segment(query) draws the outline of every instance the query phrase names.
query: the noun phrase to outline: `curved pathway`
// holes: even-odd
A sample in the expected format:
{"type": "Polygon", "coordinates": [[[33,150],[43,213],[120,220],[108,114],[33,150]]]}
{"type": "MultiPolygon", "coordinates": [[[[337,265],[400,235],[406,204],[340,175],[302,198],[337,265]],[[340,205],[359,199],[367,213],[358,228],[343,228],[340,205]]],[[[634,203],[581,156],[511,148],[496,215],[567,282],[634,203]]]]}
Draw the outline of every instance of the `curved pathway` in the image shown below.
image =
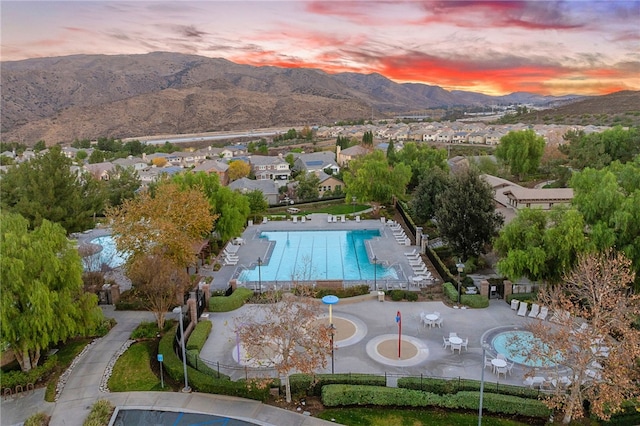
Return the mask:
{"type": "Polygon", "coordinates": [[[44,412],[51,415],[50,426],[81,426],[88,415],[94,402],[99,399],[108,399],[114,406],[123,408],[131,407],[173,411],[198,412],[246,419],[260,425],[303,426],[316,426],[327,425],[331,423],[318,419],[267,405],[257,401],[220,395],[193,393],[186,394],[173,392],[124,392],[106,393],[99,390],[110,362],[128,340],[133,331],[141,321],[154,321],[152,312],[122,311],[115,311],[113,306],[102,307],[106,316],[115,318],[118,324],[104,337],[95,342],[85,354],[79,359],[67,378],[65,385],[56,403],[44,402],[44,388],[29,395],[2,402],[0,422],[1,426],[20,425],[30,416],[38,412],[44,412]]]}

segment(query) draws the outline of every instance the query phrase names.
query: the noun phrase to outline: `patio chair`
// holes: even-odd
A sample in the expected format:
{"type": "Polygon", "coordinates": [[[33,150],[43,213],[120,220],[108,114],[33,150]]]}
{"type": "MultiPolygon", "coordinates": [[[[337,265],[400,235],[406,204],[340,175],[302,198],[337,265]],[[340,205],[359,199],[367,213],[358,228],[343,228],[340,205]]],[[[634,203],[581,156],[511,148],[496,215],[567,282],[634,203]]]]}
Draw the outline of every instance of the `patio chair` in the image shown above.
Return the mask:
{"type": "Polygon", "coordinates": [[[526,316],[528,309],[528,303],[526,302],[521,302],[518,310],[517,313],[518,316],[526,316]]]}
{"type": "Polygon", "coordinates": [[[539,306],[538,304],[534,303],[533,302],[532,307],[528,315],[530,318],[534,318],[538,316],[540,307],[539,306]]]}
{"type": "Polygon", "coordinates": [[[461,342],[461,346],[466,350],[464,351],[468,351],[468,338],[464,338],[462,344],[461,342]]]}
{"type": "Polygon", "coordinates": [[[498,375],[498,379],[502,373],[503,374],[505,379],[506,379],[507,371],[507,367],[496,367],[495,369],[495,373],[498,375]]]}
{"type": "Polygon", "coordinates": [[[454,354],[457,349],[460,354],[461,352],[462,345],[461,343],[459,344],[451,344],[451,349],[454,354]]]}
{"type": "Polygon", "coordinates": [[[545,320],[547,317],[548,313],[548,309],[546,306],[542,306],[540,309],[540,313],[538,314],[537,318],[541,320],[545,320]]]}
{"type": "Polygon", "coordinates": [[[489,358],[485,356],[484,361],[484,367],[490,367],[493,372],[493,365],[490,358],[489,358]]]}
{"type": "Polygon", "coordinates": [[[433,323],[436,325],[440,328],[442,328],[443,320],[443,319],[444,318],[440,317],[433,323]]]}
{"type": "Polygon", "coordinates": [[[507,371],[511,377],[512,374],[512,369],[515,363],[516,362],[508,362],[506,367],[507,371]]]}
{"type": "Polygon", "coordinates": [[[450,347],[450,344],[449,339],[443,336],[443,347],[446,349],[449,345],[450,347]]]}
{"type": "Polygon", "coordinates": [[[453,337],[457,337],[457,333],[455,332],[450,332],[449,334],[449,338],[453,337]]]}
{"type": "Polygon", "coordinates": [[[511,302],[511,309],[513,310],[517,310],[519,305],[520,301],[516,299],[512,299],[511,302]]]}
{"type": "Polygon", "coordinates": [[[500,353],[499,352],[496,356],[497,359],[507,360],[506,359],[505,355],[504,355],[500,353]]]}

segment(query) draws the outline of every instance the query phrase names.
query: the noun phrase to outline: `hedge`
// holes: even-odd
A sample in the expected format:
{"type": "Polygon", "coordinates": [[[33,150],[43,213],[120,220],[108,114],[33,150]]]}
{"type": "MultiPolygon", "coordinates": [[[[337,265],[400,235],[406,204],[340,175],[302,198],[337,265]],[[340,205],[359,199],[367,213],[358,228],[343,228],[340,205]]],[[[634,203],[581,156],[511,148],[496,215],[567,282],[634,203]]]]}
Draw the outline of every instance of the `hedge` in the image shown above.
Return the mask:
{"type": "Polygon", "coordinates": [[[321,374],[313,376],[305,374],[292,374],[289,378],[290,385],[292,394],[298,395],[321,396],[322,387],[327,385],[334,384],[366,385],[375,386],[386,386],[386,379],[384,376],[363,374],[351,374],[321,374]]]}
{"type": "Polygon", "coordinates": [[[26,372],[19,370],[15,371],[3,372],[0,375],[0,385],[2,389],[9,388],[13,389],[17,386],[22,386],[25,391],[28,384],[35,384],[47,378],[52,373],[53,373],[57,366],[57,355],[52,355],[42,364],[26,372]]]}
{"type": "Polygon", "coordinates": [[[210,298],[209,309],[210,312],[228,312],[239,308],[245,304],[245,302],[253,296],[253,291],[243,287],[239,287],[229,296],[215,296],[210,298]]]}
{"type": "Polygon", "coordinates": [[[212,321],[205,320],[197,323],[195,327],[191,333],[188,339],[186,346],[186,350],[196,350],[200,352],[205,344],[210,333],[212,328],[212,321]]]}
{"type": "MultiPolygon", "coordinates": [[[[263,388],[253,387],[248,387],[245,383],[231,381],[227,378],[221,379],[217,379],[201,372],[187,365],[187,372],[189,384],[194,390],[206,393],[219,394],[234,396],[258,400],[263,402],[267,400],[269,396],[269,385],[263,388]]],[[[176,326],[172,331],[165,334],[161,339],[159,343],[158,352],[164,355],[163,361],[166,373],[176,382],[181,383],[184,379],[183,364],[173,350],[173,342],[175,338],[176,326]]]]}
{"type": "Polygon", "coordinates": [[[489,305],[489,301],[488,297],[483,295],[478,294],[474,295],[464,294],[461,297],[461,304],[468,306],[472,308],[487,308],[489,305]]]}
{"type": "MultiPolygon", "coordinates": [[[[442,395],[449,394],[454,394],[463,391],[479,391],[481,386],[481,382],[476,380],[464,379],[449,379],[425,377],[426,378],[412,377],[404,377],[398,379],[397,384],[398,388],[404,388],[416,390],[426,391],[442,395]]],[[[504,384],[500,384],[494,388],[493,383],[489,384],[485,382],[484,388],[485,392],[493,392],[502,394],[534,399],[539,397],[539,391],[527,387],[504,384]]]]}
{"type": "MultiPolygon", "coordinates": [[[[353,385],[327,385],[322,388],[322,401],[324,405],[329,407],[361,405],[420,407],[432,406],[441,408],[475,410],[479,410],[479,392],[459,392],[455,394],[441,395],[409,389],[353,385]]],[[[483,393],[483,409],[488,412],[499,414],[516,414],[524,416],[546,418],[551,414],[551,410],[541,401],[530,399],[520,398],[515,396],[495,394],[488,392],[483,393]]]]}
{"type": "Polygon", "coordinates": [[[340,298],[345,298],[352,297],[369,294],[370,290],[369,286],[365,284],[366,285],[359,285],[346,288],[316,288],[314,293],[314,297],[321,298],[327,295],[334,295],[340,298]]]}

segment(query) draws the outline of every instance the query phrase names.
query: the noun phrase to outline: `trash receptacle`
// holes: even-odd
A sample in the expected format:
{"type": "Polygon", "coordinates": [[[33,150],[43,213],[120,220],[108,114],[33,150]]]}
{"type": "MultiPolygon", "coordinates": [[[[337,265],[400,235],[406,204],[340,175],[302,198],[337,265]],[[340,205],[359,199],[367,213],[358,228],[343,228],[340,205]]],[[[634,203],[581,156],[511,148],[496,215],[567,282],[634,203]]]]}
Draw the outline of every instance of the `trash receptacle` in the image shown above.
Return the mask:
{"type": "Polygon", "coordinates": [[[378,300],[379,302],[383,302],[384,301],[385,293],[382,291],[378,291],[378,300]]]}

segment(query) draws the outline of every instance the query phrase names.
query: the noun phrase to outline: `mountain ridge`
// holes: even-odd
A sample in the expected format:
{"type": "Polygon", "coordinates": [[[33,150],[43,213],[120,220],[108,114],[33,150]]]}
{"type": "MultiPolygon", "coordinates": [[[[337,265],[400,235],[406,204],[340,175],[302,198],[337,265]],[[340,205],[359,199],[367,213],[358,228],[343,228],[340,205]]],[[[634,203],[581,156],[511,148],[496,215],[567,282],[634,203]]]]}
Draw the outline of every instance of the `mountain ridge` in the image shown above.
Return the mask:
{"type": "Polygon", "coordinates": [[[540,104],[563,100],[568,97],[549,97],[523,93],[494,97],[474,92],[448,91],[440,87],[417,83],[397,83],[379,74],[338,73],[329,74],[321,70],[308,68],[285,68],[237,64],[226,59],[168,52],[154,52],[140,55],[77,55],[62,57],[39,58],[0,63],[2,90],[0,109],[2,140],[31,144],[43,139],[49,144],[87,138],[108,137],[121,138],[170,133],[188,133],[261,127],[309,125],[376,117],[392,117],[403,112],[442,107],[519,103],[524,99],[532,103],[540,104]]]}

